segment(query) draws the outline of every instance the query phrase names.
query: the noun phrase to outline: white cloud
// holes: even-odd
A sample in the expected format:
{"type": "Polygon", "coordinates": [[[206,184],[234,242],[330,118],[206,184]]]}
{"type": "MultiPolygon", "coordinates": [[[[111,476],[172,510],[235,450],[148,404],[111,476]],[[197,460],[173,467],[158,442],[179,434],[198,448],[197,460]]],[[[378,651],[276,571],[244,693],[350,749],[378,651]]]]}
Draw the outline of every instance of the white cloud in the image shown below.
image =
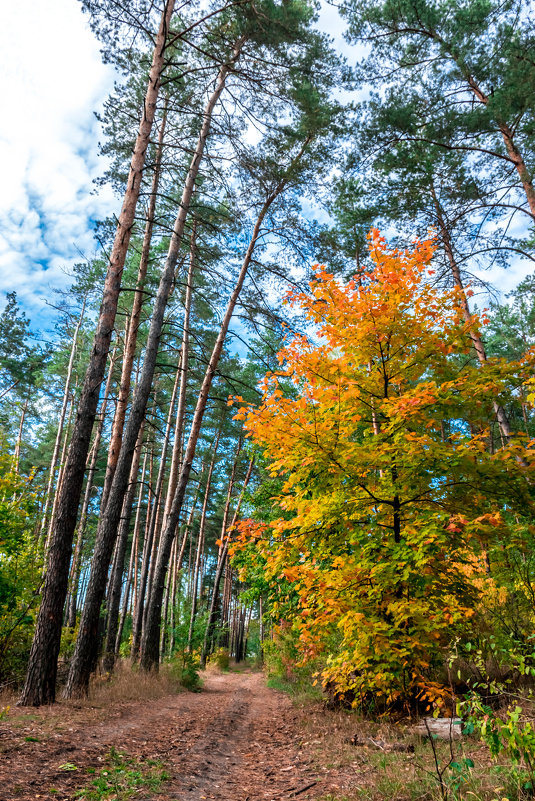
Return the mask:
{"type": "Polygon", "coordinates": [[[4,114],[0,120],[0,166],[4,187],[0,195],[0,292],[16,290],[37,326],[47,325],[49,316],[45,302],[52,288],[69,284],[65,269],[80,258],[78,249],[91,254],[94,248],[91,221],[116,209],[117,203],[109,191],[92,195],[92,181],[103,168],[98,156],[99,126],[93,112],[100,107],[114,80],[114,71],[101,63],[98,43],[91,32],[77,0],[43,0],[26,4],[9,4],[3,10],[0,32],[0,76],[2,81],[4,114]]]}

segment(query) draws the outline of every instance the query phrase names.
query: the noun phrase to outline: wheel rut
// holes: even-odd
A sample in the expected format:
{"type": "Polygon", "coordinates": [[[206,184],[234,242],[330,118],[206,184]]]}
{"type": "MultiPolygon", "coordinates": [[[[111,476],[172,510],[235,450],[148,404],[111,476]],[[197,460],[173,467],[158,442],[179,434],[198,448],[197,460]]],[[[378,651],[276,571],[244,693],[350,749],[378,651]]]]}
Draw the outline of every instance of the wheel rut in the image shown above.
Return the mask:
{"type": "Polygon", "coordinates": [[[100,769],[111,747],[143,762],[150,759],[163,761],[170,776],[158,794],[135,796],[140,801],[285,801],[318,798],[323,783],[316,778],[312,762],[300,746],[302,735],[290,700],[283,694],[266,688],[263,674],[251,672],[234,672],[227,674],[207,674],[203,691],[199,693],[181,693],[146,702],[120,705],[99,711],[101,720],[84,720],[84,710],[57,706],[38,710],[26,726],[10,726],[10,719],[0,724],[0,781],[2,801],[49,799],[72,801],[78,789],[91,781],[89,771],[100,769]],[[61,770],[65,763],[74,766],[72,773],[61,770]]]}

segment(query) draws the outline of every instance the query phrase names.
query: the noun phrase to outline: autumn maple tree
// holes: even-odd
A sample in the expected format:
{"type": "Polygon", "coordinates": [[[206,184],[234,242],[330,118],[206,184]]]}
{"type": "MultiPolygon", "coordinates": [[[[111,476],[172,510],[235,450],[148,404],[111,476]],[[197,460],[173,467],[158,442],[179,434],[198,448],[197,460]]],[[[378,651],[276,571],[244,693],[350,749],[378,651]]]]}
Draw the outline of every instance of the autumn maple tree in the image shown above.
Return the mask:
{"type": "Polygon", "coordinates": [[[485,327],[485,314],[465,320],[461,312],[459,290],[442,290],[433,285],[433,241],[417,241],[410,251],[390,250],[377,231],[370,234],[371,268],[345,284],[318,266],[308,292],[291,292],[288,302],[305,312],[308,333],[291,338],[279,354],[280,369],[265,376],[260,406],[243,406],[237,415],[268,461],[270,472],[282,490],[271,500],[280,513],[266,522],[242,523],[235,557],[250,573],[257,561],[272,587],[272,617],[294,627],[302,660],[322,655],[322,681],[361,704],[373,697],[388,705],[418,698],[431,700],[442,693],[440,673],[445,647],[476,615],[482,592],[493,587],[488,572],[488,549],[533,510],[529,477],[534,458],[527,436],[518,434],[503,444],[493,438],[493,398],[507,409],[532,369],[532,356],[516,363],[495,359],[481,367],[473,356],[470,332],[485,327]]]}

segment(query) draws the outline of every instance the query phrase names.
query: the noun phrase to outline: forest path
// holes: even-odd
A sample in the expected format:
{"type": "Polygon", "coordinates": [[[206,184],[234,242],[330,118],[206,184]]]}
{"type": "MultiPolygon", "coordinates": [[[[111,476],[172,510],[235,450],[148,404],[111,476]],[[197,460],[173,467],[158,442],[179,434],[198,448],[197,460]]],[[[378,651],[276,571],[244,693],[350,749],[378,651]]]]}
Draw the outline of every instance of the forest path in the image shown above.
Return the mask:
{"type": "Polygon", "coordinates": [[[286,694],[266,688],[264,676],[257,672],[233,672],[226,674],[207,674],[202,693],[185,692],[139,703],[117,704],[88,716],[85,709],[65,705],[35,710],[18,710],[0,725],[0,796],[3,801],[45,799],[71,800],[77,789],[89,783],[88,769],[99,769],[111,747],[141,761],[155,759],[164,761],[170,777],[158,794],[141,790],[135,797],[144,801],[210,801],[288,801],[293,798],[313,800],[326,791],[314,768],[314,760],[303,746],[303,731],[299,724],[299,716],[286,694]]]}

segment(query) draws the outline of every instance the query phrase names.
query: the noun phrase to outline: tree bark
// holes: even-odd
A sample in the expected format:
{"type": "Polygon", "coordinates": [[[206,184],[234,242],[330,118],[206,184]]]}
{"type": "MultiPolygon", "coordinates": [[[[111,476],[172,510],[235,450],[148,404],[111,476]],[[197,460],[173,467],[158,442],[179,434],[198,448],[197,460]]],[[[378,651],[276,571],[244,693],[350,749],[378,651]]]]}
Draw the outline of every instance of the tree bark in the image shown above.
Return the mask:
{"type": "Polygon", "coordinates": [[[244,283],[265,218],[275,199],[284,191],[291,171],[300,160],[311,140],[307,137],[300,151],[289,167],[284,176],[266,200],[258,216],[248,248],[243,261],[236,285],[231,295],[205,374],[195,409],[190,433],[175,493],[161,541],[155,573],[154,586],[149,603],[147,618],[146,632],[143,639],[141,665],[144,670],[151,670],[158,665],[159,651],[159,635],[161,612],[165,581],[172,543],[180,516],[208,398],[208,394],[212,384],[220,358],[230,322],[244,283]]]}
{"type": "Polygon", "coordinates": [[[213,448],[213,453],[212,458],[208,472],[203,504],[200,521],[192,587],[192,597],[189,629],[188,634],[188,642],[187,647],[190,654],[193,649],[193,637],[194,627],[197,611],[197,601],[199,572],[201,556],[204,546],[204,536],[206,520],[207,507],[210,494],[212,476],[218,449],[221,430],[217,433],[213,448]]]}
{"type": "Polygon", "coordinates": [[[173,286],[175,270],[178,259],[191,198],[210,129],[213,111],[223,91],[228,74],[239,57],[243,43],[242,39],[235,47],[229,62],[222,65],[218,75],[215,88],[204,110],[201,130],[186,180],[155,302],[142,368],[123,435],[123,440],[105,511],[98,526],[91,572],[76,645],[64,694],[65,699],[87,694],[92,661],[91,656],[97,642],[100,609],[105,589],[108,569],[115,542],[121,510],[139,427],[145,415],[146,407],[152,384],[166,307],[173,286]]]}
{"type": "Polygon", "coordinates": [[[42,593],[42,599],[31,649],[26,679],[19,704],[37,706],[54,702],[58,657],[60,644],[63,608],[67,591],[71,551],[90,440],[112,335],[114,327],[123,269],[135,217],[146,153],[152,128],[162,72],[165,66],[164,54],[168,31],[174,7],[174,0],[166,0],[157,36],[140,125],[133,152],[127,185],[107,272],[97,328],[79,403],[65,470],[65,476],[58,505],[49,552],[49,565],[42,593]]]}
{"type": "Polygon", "coordinates": [[[147,593],[149,595],[153,572],[153,564],[157,546],[160,521],[161,500],[167,460],[167,456],[173,417],[174,408],[181,374],[181,367],[179,362],[176,373],[170,402],[162,446],[156,486],[155,489],[155,500],[152,513],[150,520],[148,538],[152,542],[151,559],[148,578],[147,593]]]}
{"type": "Polygon", "coordinates": [[[20,454],[22,442],[23,429],[25,420],[25,418],[29,402],[27,397],[22,408],[21,414],[17,438],[14,454],[14,472],[18,475],[19,469],[20,454]]]}
{"type": "Polygon", "coordinates": [[[136,488],[143,441],[144,424],[142,424],[139,431],[138,440],[131,468],[129,485],[124,500],[118,536],[115,562],[109,583],[108,592],[106,637],[104,647],[103,668],[105,672],[113,672],[115,664],[116,642],[118,627],[120,603],[123,580],[124,563],[126,552],[134,499],[136,488]]]}
{"type": "MultiPolygon", "coordinates": [[[[433,183],[431,183],[431,190],[440,232],[455,285],[459,290],[461,307],[464,319],[467,323],[471,324],[473,320],[461,275],[459,267],[456,260],[450,235],[433,183]]],[[[504,409],[494,398],[492,402],[504,444],[509,441],[511,434],[511,429],[504,409]]],[[[485,365],[487,361],[484,345],[479,332],[472,324],[469,334],[478,359],[481,365],[485,365]]]]}
{"type": "Polygon", "coordinates": [[[205,667],[207,657],[211,649],[211,641],[216,619],[220,583],[224,568],[226,563],[230,541],[232,536],[232,532],[236,524],[244,495],[251,476],[254,463],[254,457],[250,460],[246,476],[233,517],[227,533],[227,523],[232,489],[239,450],[234,465],[233,474],[229,483],[229,491],[223,517],[221,540],[222,543],[218,557],[209,613],[204,639],[200,662],[201,668],[205,667]]]}
{"type": "Polygon", "coordinates": [[[74,629],[76,622],[78,586],[80,574],[82,548],[89,506],[100,446],[115,363],[116,351],[115,349],[110,360],[110,365],[103,398],[100,410],[100,417],[90,455],[90,461],[81,513],[78,528],[76,543],[70,571],[70,588],[67,600],[68,611],[67,626],[74,629]]]}
{"type": "Polygon", "coordinates": [[[80,316],[74,330],[71,347],[62,401],[62,406],[60,412],[56,437],[50,468],[49,476],[43,512],[38,536],[39,540],[44,534],[47,525],[48,509],[51,497],[55,477],[58,458],[63,433],[63,429],[70,392],[70,387],[79,332],[82,324],[85,311],[86,301],[86,297],[84,297],[80,316]]]}
{"type": "Polygon", "coordinates": [[[124,350],[120,384],[110,439],[106,472],[100,506],[102,513],[105,509],[117,463],[122,439],[131,384],[131,379],[137,343],[138,330],[140,325],[145,283],[148,268],[160,175],[163,150],[163,145],[167,116],[167,97],[161,121],[153,175],[149,205],[147,212],[143,242],[129,326],[124,350]]]}
{"type": "Polygon", "coordinates": [[[138,496],[136,514],[128,572],[128,577],[124,595],[123,602],[115,644],[115,656],[118,657],[125,622],[128,609],[130,590],[132,585],[134,585],[134,598],[136,594],[137,554],[141,515],[141,505],[144,486],[144,481],[148,452],[146,450],[144,458],[138,496]]]}
{"type": "Polygon", "coordinates": [[[180,358],[181,374],[179,397],[176,417],[173,449],[164,514],[164,526],[167,520],[177,483],[182,454],[182,444],[186,403],[186,394],[188,377],[189,357],[189,334],[193,287],[193,278],[196,260],[196,237],[197,221],[194,219],[190,241],[190,254],[184,306],[183,333],[180,358]]]}

